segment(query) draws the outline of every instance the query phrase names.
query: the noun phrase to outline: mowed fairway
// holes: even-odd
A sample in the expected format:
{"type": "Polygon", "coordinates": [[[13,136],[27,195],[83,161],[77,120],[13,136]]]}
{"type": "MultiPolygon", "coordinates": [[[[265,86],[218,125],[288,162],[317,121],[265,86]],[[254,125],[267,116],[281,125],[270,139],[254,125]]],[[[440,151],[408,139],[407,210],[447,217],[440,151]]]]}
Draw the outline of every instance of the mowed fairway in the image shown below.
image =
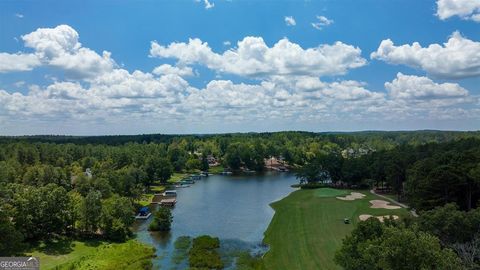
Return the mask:
{"type": "Polygon", "coordinates": [[[367,196],[365,198],[352,201],[344,201],[334,198],[350,193],[344,190],[318,189],[314,190],[297,190],[285,198],[270,205],[275,209],[275,214],[265,234],[264,242],[271,247],[264,258],[266,269],[288,270],[340,269],[333,261],[335,251],[340,247],[343,238],[350,233],[359,221],[358,216],[362,214],[379,215],[395,214],[401,217],[409,214],[406,209],[389,210],[385,209],[371,209],[369,201],[375,199],[382,199],[366,191],[359,191],[367,196]],[[351,224],[343,224],[344,217],[351,219],[351,224]]]}

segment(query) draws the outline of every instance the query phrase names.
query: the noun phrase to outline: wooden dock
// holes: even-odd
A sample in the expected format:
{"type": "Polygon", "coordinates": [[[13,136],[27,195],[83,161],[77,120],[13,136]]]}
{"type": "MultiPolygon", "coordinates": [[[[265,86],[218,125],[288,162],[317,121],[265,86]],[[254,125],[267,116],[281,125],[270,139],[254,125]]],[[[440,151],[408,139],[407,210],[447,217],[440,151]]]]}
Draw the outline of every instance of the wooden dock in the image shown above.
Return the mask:
{"type": "Polygon", "coordinates": [[[160,205],[165,206],[171,206],[169,207],[175,206],[176,202],[176,198],[165,198],[160,201],[160,205]]]}
{"type": "Polygon", "coordinates": [[[155,194],[152,200],[153,205],[154,204],[158,204],[164,206],[174,206],[176,203],[177,202],[176,197],[169,196],[165,196],[162,194],[155,194]]]}

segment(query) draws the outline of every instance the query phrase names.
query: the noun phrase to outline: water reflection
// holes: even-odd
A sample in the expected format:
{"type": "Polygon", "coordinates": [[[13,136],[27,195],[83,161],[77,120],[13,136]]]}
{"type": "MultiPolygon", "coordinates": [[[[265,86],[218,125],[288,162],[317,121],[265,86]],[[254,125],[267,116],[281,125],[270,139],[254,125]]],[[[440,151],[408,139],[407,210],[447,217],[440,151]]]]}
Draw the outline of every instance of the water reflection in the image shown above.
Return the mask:
{"type": "Polygon", "coordinates": [[[170,232],[150,232],[150,236],[152,237],[154,242],[157,244],[157,248],[163,249],[167,247],[170,243],[172,239],[172,233],[170,232]]]}

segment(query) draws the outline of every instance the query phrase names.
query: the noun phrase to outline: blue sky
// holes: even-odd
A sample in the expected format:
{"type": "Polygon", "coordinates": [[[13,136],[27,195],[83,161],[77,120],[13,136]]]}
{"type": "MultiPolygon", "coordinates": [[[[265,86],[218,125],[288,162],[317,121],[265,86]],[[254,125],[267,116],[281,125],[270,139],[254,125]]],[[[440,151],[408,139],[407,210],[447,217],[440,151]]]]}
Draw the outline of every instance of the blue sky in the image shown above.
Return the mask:
{"type": "Polygon", "coordinates": [[[199,133],[292,130],[324,131],[422,129],[480,129],[480,107],[478,98],[480,94],[480,5],[476,0],[388,1],[287,1],[189,0],[180,1],[0,1],[0,62],[0,114],[0,134],[125,134],[148,133],[199,133]],[[300,48],[290,59],[287,55],[292,51],[288,47],[272,49],[281,40],[300,48]],[[317,29],[311,25],[323,19],[330,21],[317,29]],[[261,50],[245,52],[248,43],[261,50]],[[291,17],[296,25],[288,25],[285,17],[291,17]],[[164,64],[162,71],[152,72],[155,68],[164,64]],[[109,58],[102,55],[102,51],[109,51],[109,58]],[[381,43],[389,38],[394,44],[381,43]],[[65,35],[72,38],[65,44],[65,35]],[[188,41],[197,38],[198,44],[188,41]],[[175,67],[184,71],[181,75],[175,67]],[[227,56],[224,51],[234,52],[227,56]]]}

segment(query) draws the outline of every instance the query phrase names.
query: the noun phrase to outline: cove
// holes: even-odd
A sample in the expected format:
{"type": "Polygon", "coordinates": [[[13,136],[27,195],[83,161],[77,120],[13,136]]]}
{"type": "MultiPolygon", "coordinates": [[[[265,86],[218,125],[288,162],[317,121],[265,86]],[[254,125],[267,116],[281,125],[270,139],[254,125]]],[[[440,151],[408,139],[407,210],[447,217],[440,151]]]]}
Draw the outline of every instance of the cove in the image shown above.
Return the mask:
{"type": "Polygon", "coordinates": [[[177,265],[172,262],[174,247],[173,243],[180,236],[189,236],[193,237],[206,234],[220,238],[222,245],[252,249],[260,248],[264,232],[267,228],[275,211],[270,207],[270,203],[282,199],[294,190],[291,185],[298,182],[293,174],[289,173],[268,172],[261,174],[251,174],[235,176],[229,175],[212,175],[201,179],[190,187],[177,189],[177,204],[173,209],[173,221],[171,233],[166,234],[152,233],[147,230],[150,219],[146,221],[138,221],[134,229],[138,240],[154,246],[158,257],[154,259],[154,269],[184,269],[186,261],[183,265],[177,265]]]}

